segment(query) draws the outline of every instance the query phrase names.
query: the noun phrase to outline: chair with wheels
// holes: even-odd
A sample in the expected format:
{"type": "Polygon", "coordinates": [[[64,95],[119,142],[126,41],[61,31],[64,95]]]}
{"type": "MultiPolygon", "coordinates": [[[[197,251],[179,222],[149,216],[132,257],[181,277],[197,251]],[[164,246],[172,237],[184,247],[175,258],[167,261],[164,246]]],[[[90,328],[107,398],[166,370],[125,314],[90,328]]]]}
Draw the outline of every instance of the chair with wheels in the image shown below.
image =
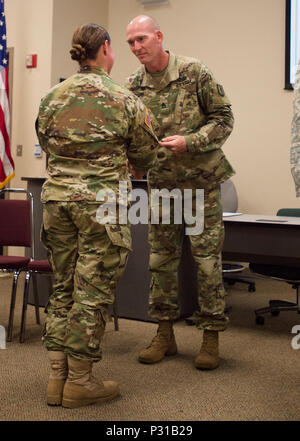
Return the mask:
{"type": "MultiPolygon", "coordinates": [[[[281,311],[294,310],[300,314],[299,292],[300,282],[300,267],[293,267],[277,265],[260,264],[250,263],[249,267],[252,272],[269,278],[288,283],[292,288],[296,290],[296,301],[292,302],[284,300],[269,300],[269,306],[255,310],[255,319],[257,324],[264,324],[264,314],[271,313],[272,316],[278,316],[281,311]]],[[[277,211],[277,216],[287,216],[300,217],[300,209],[294,208],[284,208],[277,211]]]]}
{"type": "MultiPolygon", "coordinates": [[[[248,278],[243,277],[240,273],[245,270],[245,266],[239,263],[223,261],[222,267],[223,277],[223,281],[229,285],[233,285],[236,283],[243,283],[248,285],[248,291],[253,292],[256,290],[254,282],[248,278]]],[[[221,184],[221,201],[223,209],[223,212],[236,213],[238,206],[238,200],[237,193],[233,180],[229,179],[221,184]]]]}

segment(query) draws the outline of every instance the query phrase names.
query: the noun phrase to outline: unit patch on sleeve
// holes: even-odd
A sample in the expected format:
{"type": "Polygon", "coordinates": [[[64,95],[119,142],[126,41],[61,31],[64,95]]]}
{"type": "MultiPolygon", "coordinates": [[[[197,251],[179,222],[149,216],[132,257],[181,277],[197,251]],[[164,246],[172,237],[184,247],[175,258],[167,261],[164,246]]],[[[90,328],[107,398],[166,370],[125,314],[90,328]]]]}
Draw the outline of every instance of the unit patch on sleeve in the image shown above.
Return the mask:
{"type": "Polygon", "coordinates": [[[150,128],[151,128],[151,122],[150,113],[146,107],[145,110],[145,121],[144,121],[147,127],[150,128]]]}

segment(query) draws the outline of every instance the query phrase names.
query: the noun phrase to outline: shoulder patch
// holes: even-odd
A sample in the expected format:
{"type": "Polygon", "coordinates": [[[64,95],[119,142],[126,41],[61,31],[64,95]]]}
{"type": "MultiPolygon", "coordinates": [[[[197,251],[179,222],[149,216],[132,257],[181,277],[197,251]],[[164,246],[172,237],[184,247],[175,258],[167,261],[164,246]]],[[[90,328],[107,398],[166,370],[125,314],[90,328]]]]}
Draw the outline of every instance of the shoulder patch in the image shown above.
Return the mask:
{"type": "Polygon", "coordinates": [[[149,111],[146,106],[145,111],[145,121],[144,119],[145,125],[149,128],[151,128],[151,120],[149,111]]]}
{"type": "Polygon", "coordinates": [[[225,96],[225,92],[223,86],[219,84],[217,84],[217,87],[219,95],[223,97],[225,96]]]}

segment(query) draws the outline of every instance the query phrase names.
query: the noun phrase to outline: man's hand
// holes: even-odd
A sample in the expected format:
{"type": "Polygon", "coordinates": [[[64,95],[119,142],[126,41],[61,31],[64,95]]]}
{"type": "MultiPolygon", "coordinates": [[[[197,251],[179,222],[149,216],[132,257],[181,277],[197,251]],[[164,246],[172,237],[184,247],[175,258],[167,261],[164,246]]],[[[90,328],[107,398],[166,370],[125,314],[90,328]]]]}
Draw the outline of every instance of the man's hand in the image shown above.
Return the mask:
{"type": "Polygon", "coordinates": [[[145,172],[138,171],[134,170],[133,166],[130,163],[128,159],[127,160],[126,164],[129,171],[129,172],[133,178],[133,179],[140,180],[144,178],[145,172]]]}
{"type": "Polygon", "coordinates": [[[184,136],[176,135],[172,136],[170,136],[162,139],[159,143],[160,145],[169,149],[175,154],[185,153],[188,149],[187,148],[186,140],[184,136]]]}

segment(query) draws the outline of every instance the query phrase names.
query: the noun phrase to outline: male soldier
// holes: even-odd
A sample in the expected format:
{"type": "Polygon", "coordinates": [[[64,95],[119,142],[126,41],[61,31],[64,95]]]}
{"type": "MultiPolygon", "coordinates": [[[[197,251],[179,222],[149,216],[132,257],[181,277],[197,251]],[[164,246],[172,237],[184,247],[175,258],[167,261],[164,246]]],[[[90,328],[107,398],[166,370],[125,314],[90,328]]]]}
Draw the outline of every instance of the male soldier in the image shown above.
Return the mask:
{"type": "Polygon", "coordinates": [[[52,369],[47,390],[47,403],[71,408],[110,400],[119,394],[118,383],[110,381],[99,381],[92,376],[92,363],[101,360],[100,344],[108,316],[108,306],[113,304],[116,282],[124,270],[131,245],[130,229],[116,218],[115,224],[102,225],[98,208],[103,196],[114,193],[119,205],[118,192],[120,181],[126,181],[131,186],[126,163],[128,159],[138,174],[143,175],[156,159],[157,139],[152,129],[147,110],[142,102],[130,92],[113,81],[109,75],[114,59],[110,38],[106,30],[95,23],[79,26],[73,35],[71,55],[80,65],[80,71],[56,86],[42,99],[37,122],[37,131],[40,143],[49,156],[47,179],[43,187],[42,200],[44,205],[42,239],[46,247],[55,277],[54,290],[49,300],[43,341],[48,352],[52,369]]]}
{"type": "Polygon", "coordinates": [[[290,154],[291,170],[293,178],[295,183],[296,191],[296,196],[299,197],[300,195],[300,62],[299,62],[296,73],[295,80],[294,88],[293,107],[293,114],[291,130],[291,145],[290,154]]]}
{"type": "MultiPolygon", "coordinates": [[[[196,367],[200,369],[213,369],[219,366],[218,332],[225,330],[228,320],[224,312],[225,305],[222,272],[221,252],[224,236],[220,190],[220,184],[235,173],[220,149],[233,129],[233,117],[228,99],[222,86],[216,82],[212,74],[204,64],[195,59],[176,55],[162,48],[163,35],[154,19],[143,15],[134,18],[127,26],[127,39],[130,49],[143,65],[129,78],[126,86],[142,99],[155,116],[160,127],[157,135],[161,140],[158,155],[158,163],[149,172],[149,188],[186,189],[204,189],[204,230],[202,234],[190,235],[191,250],[197,266],[199,310],[194,313],[194,320],[197,327],[203,331],[203,343],[195,362],[196,367]]],[[[150,268],[153,276],[149,303],[149,313],[159,324],[157,333],[149,347],[139,353],[139,362],[152,363],[159,361],[166,355],[171,355],[178,352],[172,325],[179,315],[178,298],[177,273],[181,252],[184,230],[180,225],[150,225],[150,268]]]]}

